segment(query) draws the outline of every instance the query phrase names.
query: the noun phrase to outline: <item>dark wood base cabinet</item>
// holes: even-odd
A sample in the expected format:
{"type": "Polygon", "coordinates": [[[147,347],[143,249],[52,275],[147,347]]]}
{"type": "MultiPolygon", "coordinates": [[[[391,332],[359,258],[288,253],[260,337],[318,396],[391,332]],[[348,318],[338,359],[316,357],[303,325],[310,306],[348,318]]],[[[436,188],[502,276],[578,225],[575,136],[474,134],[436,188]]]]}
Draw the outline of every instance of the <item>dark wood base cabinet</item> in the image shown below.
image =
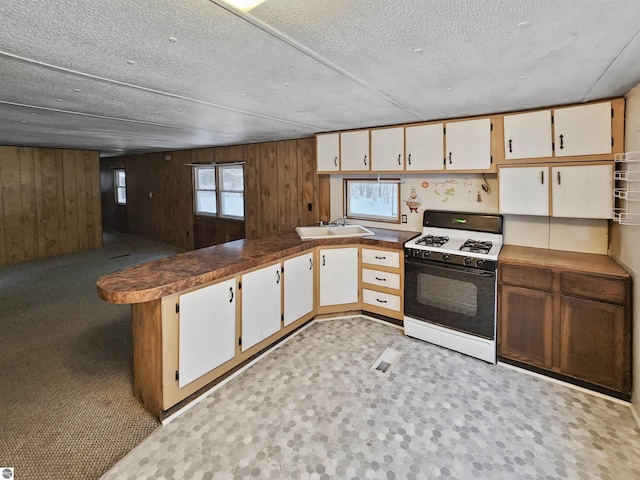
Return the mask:
{"type": "Polygon", "coordinates": [[[499,266],[498,341],[498,355],[500,360],[542,373],[628,401],[631,393],[631,282],[629,274],[610,258],[604,255],[587,254],[511,246],[505,246],[501,252],[499,266]]]}

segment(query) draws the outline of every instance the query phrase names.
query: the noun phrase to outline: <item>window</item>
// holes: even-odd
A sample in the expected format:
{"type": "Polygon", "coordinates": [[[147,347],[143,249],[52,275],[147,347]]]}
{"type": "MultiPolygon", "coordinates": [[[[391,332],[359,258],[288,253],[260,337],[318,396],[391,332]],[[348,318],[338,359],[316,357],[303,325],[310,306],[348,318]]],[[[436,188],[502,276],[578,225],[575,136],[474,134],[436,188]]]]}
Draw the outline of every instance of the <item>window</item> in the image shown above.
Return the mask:
{"type": "Polygon", "coordinates": [[[196,214],[240,219],[244,219],[244,190],[243,167],[239,165],[201,166],[195,166],[194,171],[195,197],[195,210],[196,214]]]}
{"type": "Polygon", "coordinates": [[[114,178],[115,196],[116,204],[121,205],[126,205],[127,202],[126,197],[126,174],[125,169],[119,168],[114,170],[114,178]]]}
{"type": "Polygon", "coordinates": [[[387,222],[400,223],[399,213],[400,199],[400,192],[399,183],[395,183],[379,182],[375,180],[362,180],[364,179],[351,180],[345,179],[346,217],[351,218],[387,222]]]}

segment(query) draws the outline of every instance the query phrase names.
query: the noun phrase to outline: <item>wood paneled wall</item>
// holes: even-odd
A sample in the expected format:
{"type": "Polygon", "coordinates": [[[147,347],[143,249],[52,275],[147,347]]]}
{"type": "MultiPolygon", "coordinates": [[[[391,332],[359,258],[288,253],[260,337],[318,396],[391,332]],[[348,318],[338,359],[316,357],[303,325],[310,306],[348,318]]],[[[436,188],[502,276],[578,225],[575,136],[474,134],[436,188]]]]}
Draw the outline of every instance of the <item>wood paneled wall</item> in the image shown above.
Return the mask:
{"type": "MultiPolygon", "coordinates": [[[[103,173],[117,167],[124,166],[127,173],[127,216],[128,230],[134,234],[187,249],[191,249],[220,242],[237,236],[237,225],[231,226],[221,221],[213,221],[197,226],[194,221],[192,170],[186,163],[223,163],[245,160],[245,211],[244,234],[247,238],[262,238],[276,233],[292,231],[297,225],[313,225],[319,220],[329,221],[329,176],[316,175],[315,138],[189,150],[103,159],[102,164],[103,173]],[[198,226],[197,239],[194,233],[198,226]],[[154,198],[148,198],[151,191],[154,198]]],[[[113,194],[107,197],[114,203],[113,194]]]]}
{"type": "Polygon", "coordinates": [[[100,168],[98,151],[89,151],[20,147],[0,147],[0,264],[4,264],[101,247],[102,239],[100,192],[100,168]]]}

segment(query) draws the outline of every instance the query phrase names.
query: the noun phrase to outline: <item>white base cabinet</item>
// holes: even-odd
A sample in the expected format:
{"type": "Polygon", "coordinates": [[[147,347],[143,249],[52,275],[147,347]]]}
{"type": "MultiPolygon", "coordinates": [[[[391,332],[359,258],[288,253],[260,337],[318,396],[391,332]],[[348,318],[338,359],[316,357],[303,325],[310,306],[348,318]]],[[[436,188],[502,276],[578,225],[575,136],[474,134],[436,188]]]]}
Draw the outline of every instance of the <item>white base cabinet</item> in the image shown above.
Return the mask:
{"type": "Polygon", "coordinates": [[[314,311],[314,273],[313,253],[308,253],[284,261],[284,326],[287,326],[314,311]]]}
{"type": "Polygon", "coordinates": [[[357,303],[359,284],[358,279],[359,275],[358,252],[358,247],[349,247],[345,248],[319,249],[319,259],[320,263],[319,270],[319,292],[319,306],[327,306],[357,303]]]}
{"type": "Polygon", "coordinates": [[[242,291],[242,348],[243,352],[279,331],[281,326],[281,284],[282,280],[281,265],[279,263],[242,275],[241,279],[242,291]]]}
{"type": "Polygon", "coordinates": [[[233,358],[235,354],[236,334],[236,280],[232,279],[193,291],[179,296],[179,335],[178,358],[179,376],[178,383],[179,389],[233,358]]]}

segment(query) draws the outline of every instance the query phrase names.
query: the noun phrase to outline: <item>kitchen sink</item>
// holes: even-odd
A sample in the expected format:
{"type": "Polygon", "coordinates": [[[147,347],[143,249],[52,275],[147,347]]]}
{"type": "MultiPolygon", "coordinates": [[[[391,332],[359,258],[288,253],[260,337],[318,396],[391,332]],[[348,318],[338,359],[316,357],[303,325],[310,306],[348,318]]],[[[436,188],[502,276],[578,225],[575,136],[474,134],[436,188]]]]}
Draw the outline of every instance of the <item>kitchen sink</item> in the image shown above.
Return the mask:
{"type": "Polygon", "coordinates": [[[333,238],[350,237],[357,237],[375,235],[375,233],[360,225],[348,225],[344,226],[298,226],[295,230],[302,240],[309,239],[333,238]]]}

